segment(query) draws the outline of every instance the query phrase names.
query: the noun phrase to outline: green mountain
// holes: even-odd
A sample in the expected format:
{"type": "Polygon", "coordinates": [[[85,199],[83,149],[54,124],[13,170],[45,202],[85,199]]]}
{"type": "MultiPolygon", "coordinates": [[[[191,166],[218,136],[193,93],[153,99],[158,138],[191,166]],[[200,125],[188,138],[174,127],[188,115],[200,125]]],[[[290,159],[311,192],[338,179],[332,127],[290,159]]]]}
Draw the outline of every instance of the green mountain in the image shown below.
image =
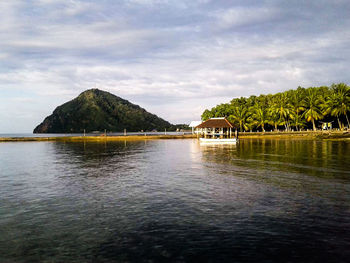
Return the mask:
{"type": "Polygon", "coordinates": [[[126,100],[104,91],[96,89],[91,89],[82,93],[76,98],[56,108],[51,116],[46,117],[44,121],[34,129],[34,133],[80,133],[85,130],[87,132],[108,130],[106,131],[120,132],[125,129],[128,131],[150,131],[155,129],[160,130],[168,129],[172,127],[170,123],[149,112],[137,105],[133,104],[126,100]]]}

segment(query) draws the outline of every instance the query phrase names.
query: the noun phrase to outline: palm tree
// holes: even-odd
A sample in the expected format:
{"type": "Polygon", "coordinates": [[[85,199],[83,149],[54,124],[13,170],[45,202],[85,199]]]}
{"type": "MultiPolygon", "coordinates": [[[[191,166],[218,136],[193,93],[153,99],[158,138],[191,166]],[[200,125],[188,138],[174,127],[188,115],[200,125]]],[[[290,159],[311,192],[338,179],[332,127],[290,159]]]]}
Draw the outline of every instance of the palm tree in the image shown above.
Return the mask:
{"type": "Polygon", "coordinates": [[[261,103],[256,103],[255,105],[250,108],[251,114],[253,120],[253,124],[256,125],[257,128],[261,127],[263,132],[265,132],[265,124],[268,123],[268,113],[267,109],[265,105],[261,103]]]}
{"type": "Polygon", "coordinates": [[[338,99],[336,107],[341,115],[345,115],[348,125],[349,128],[350,126],[350,124],[347,112],[350,111],[350,87],[343,83],[341,83],[334,86],[333,84],[332,87],[337,95],[338,99]]]}
{"type": "Polygon", "coordinates": [[[282,124],[280,118],[279,114],[273,109],[275,108],[269,108],[268,113],[268,119],[269,117],[268,123],[272,125],[273,125],[274,129],[274,131],[277,131],[278,130],[278,126],[282,124]]]}
{"type": "Polygon", "coordinates": [[[347,120],[348,126],[349,127],[350,126],[349,121],[347,114],[347,113],[350,109],[350,91],[349,87],[344,84],[340,83],[342,84],[332,85],[332,86],[330,95],[326,98],[323,104],[324,112],[324,114],[329,114],[337,118],[338,124],[340,129],[343,129],[343,124],[340,119],[340,115],[345,115],[347,120]]]}
{"type": "Polygon", "coordinates": [[[322,118],[322,114],[321,114],[319,106],[320,104],[320,100],[317,91],[318,90],[314,88],[310,88],[306,90],[305,105],[305,109],[306,109],[303,115],[307,122],[312,122],[313,126],[313,130],[316,131],[315,119],[316,120],[318,120],[322,118]]]}
{"type": "Polygon", "coordinates": [[[278,93],[274,98],[273,106],[272,107],[272,111],[279,116],[279,122],[284,125],[286,130],[289,130],[289,118],[291,117],[290,106],[289,100],[286,93],[278,93]]]}
{"type": "Polygon", "coordinates": [[[330,114],[332,116],[336,117],[338,122],[339,127],[341,130],[343,126],[339,118],[340,114],[339,108],[336,106],[339,104],[339,100],[336,93],[332,91],[331,95],[328,96],[322,105],[323,110],[323,114],[326,115],[330,114]]]}
{"type": "Polygon", "coordinates": [[[249,124],[249,120],[250,114],[247,107],[243,106],[244,105],[240,105],[238,106],[232,106],[232,113],[228,118],[229,121],[239,126],[240,130],[241,131],[250,129],[249,124]]]}
{"type": "Polygon", "coordinates": [[[291,118],[291,125],[295,127],[298,132],[300,128],[305,127],[306,124],[301,114],[293,113],[292,117],[291,118]]]}
{"type": "Polygon", "coordinates": [[[295,126],[296,130],[299,130],[299,127],[304,126],[305,123],[302,120],[301,114],[305,109],[305,107],[303,97],[304,92],[303,88],[299,87],[298,88],[298,89],[289,92],[290,102],[292,125],[295,126]]]}

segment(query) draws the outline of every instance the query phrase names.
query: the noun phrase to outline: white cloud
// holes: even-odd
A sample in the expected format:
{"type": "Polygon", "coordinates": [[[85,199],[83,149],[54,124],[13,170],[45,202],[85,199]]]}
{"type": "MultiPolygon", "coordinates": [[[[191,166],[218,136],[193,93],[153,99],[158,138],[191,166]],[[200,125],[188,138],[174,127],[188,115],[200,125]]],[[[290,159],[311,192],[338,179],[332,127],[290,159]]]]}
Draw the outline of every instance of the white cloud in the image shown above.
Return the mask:
{"type": "Polygon", "coordinates": [[[174,123],[181,123],[200,118],[202,111],[219,103],[227,102],[236,97],[275,92],[303,86],[329,85],[333,82],[349,82],[348,72],[350,57],[348,42],[350,33],[349,20],[344,15],[346,2],[319,10],[315,4],[311,8],[306,4],[296,6],[292,3],[281,5],[279,1],[247,6],[218,1],[175,1],[139,0],[115,2],[111,1],[82,1],[40,0],[32,3],[25,1],[0,1],[0,9],[4,12],[0,19],[0,95],[0,102],[4,111],[11,112],[11,119],[2,115],[0,132],[9,132],[12,120],[19,123],[11,130],[30,131],[59,104],[71,99],[86,89],[97,86],[129,100],[174,123]],[[334,22],[337,13],[343,19],[334,22]],[[317,11],[319,16],[312,15],[317,11]],[[328,12],[330,16],[322,16],[328,12]]]}
{"type": "Polygon", "coordinates": [[[277,9],[272,8],[250,7],[239,7],[237,8],[233,8],[221,10],[214,13],[214,18],[215,16],[217,20],[217,24],[220,28],[227,29],[233,27],[239,26],[250,25],[260,23],[271,20],[279,14],[277,9]]]}
{"type": "Polygon", "coordinates": [[[164,0],[128,0],[127,3],[134,5],[132,4],[141,5],[153,5],[166,4],[170,1],[164,0]]]}

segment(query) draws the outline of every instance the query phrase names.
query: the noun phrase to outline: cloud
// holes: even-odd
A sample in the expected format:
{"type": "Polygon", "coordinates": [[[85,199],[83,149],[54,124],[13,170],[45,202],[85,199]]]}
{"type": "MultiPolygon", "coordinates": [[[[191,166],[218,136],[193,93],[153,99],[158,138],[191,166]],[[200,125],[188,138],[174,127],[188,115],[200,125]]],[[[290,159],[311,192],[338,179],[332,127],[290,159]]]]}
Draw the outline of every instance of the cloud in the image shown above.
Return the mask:
{"type": "Polygon", "coordinates": [[[234,27],[242,26],[255,25],[258,23],[262,23],[268,21],[270,21],[275,18],[279,14],[278,10],[272,8],[250,7],[237,7],[239,8],[234,8],[221,10],[215,13],[214,12],[214,16],[217,20],[217,25],[219,28],[226,29],[234,27]]]}
{"type": "Polygon", "coordinates": [[[272,93],[302,86],[328,85],[334,82],[349,82],[348,72],[350,55],[348,44],[350,33],[349,2],[345,1],[316,1],[292,2],[270,1],[266,2],[246,1],[172,1],[150,0],[101,1],[55,0],[23,1],[0,1],[0,7],[4,14],[0,18],[0,104],[2,109],[0,132],[19,131],[30,131],[59,104],[71,99],[86,89],[96,87],[109,91],[143,107],[174,123],[181,123],[200,118],[201,111],[236,97],[272,93]]]}

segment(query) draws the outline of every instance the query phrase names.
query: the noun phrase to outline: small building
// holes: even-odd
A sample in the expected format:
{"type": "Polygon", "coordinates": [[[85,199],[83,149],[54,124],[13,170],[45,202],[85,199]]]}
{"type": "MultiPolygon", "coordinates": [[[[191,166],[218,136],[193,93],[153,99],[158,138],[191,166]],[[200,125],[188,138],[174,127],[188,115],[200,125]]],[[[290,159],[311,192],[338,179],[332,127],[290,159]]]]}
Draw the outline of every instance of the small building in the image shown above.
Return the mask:
{"type": "Polygon", "coordinates": [[[222,117],[220,118],[211,118],[206,121],[203,122],[197,126],[196,127],[196,133],[201,136],[205,138],[230,138],[234,137],[234,127],[226,118],[222,117]]]}
{"type": "Polygon", "coordinates": [[[332,130],[332,125],[333,121],[327,122],[321,121],[322,126],[322,130],[332,130]]]}
{"type": "Polygon", "coordinates": [[[190,122],[189,127],[193,128],[192,129],[192,134],[196,133],[195,132],[195,127],[201,124],[203,122],[199,121],[191,121],[191,124],[190,122]]]}

